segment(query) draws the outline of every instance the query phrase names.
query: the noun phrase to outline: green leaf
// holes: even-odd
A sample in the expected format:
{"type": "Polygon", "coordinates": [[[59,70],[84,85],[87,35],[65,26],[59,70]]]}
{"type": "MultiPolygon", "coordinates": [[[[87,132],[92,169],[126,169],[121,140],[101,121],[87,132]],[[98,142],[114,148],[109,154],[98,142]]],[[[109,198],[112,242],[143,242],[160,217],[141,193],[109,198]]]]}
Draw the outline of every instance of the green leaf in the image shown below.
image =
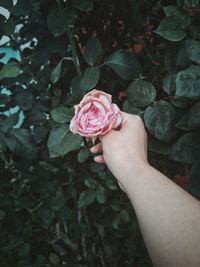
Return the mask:
{"type": "Polygon", "coordinates": [[[99,171],[98,174],[99,178],[105,181],[107,179],[108,175],[108,174],[104,169],[103,171],[99,171]]]}
{"type": "Polygon", "coordinates": [[[19,114],[18,113],[14,113],[16,114],[13,114],[6,118],[4,121],[0,122],[0,127],[1,131],[6,132],[10,129],[14,127],[18,122],[19,118],[19,114]]]}
{"type": "Polygon", "coordinates": [[[200,82],[200,66],[192,65],[190,67],[184,70],[178,72],[177,76],[176,77],[176,97],[186,97],[192,99],[200,99],[200,88],[199,90],[200,82]]]}
{"type": "Polygon", "coordinates": [[[94,203],[96,195],[97,194],[93,191],[88,189],[89,190],[82,191],[79,197],[79,207],[81,208],[86,207],[92,204],[93,203],[94,203]]]}
{"type": "Polygon", "coordinates": [[[192,167],[189,174],[189,192],[197,198],[200,199],[200,174],[199,176],[200,170],[200,161],[199,161],[195,163],[192,167]]]}
{"type": "Polygon", "coordinates": [[[142,80],[138,80],[133,82],[128,86],[127,91],[127,95],[129,103],[134,106],[139,107],[144,107],[150,104],[155,100],[156,96],[156,91],[154,87],[150,82],[142,80]]]}
{"type": "Polygon", "coordinates": [[[199,0],[184,0],[185,4],[190,7],[194,8],[195,7],[199,4],[199,0]]]}
{"type": "Polygon", "coordinates": [[[126,112],[132,114],[137,115],[142,111],[140,109],[131,105],[128,100],[125,100],[123,106],[122,110],[126,112]]]}
{"type": "Polygon", "coordinates": [[[103,204],[106,203],[107,198],[106,189],[102,186],[98,186],[98,187],[96,191],[96,199],[99,204],[103,204]]]}
{"type": "Polygon", "coordinates": [[[119,215],[120,215],[122,221],[126,223],[128,223],[130,221],[130,217],[127,210],[123,209],[121,210],[119,215]]]}
{"type": "Polygon", "coordinates": [[[17,0],[16,3],[16,5],[10,10],[13,15],[14,13],[14,15],[19,17],[20,16],[26,16],[30,14],[32,12],[34,4],[34,0],[28,0],[30,1],[24,0],[17,0]]]}
{"type": "Polygon", "coordinates": [[[17,62],[11,62],[3,66],[1,70],[0,71],[0,80],[4,79],[5,78],[14,78],[18,76],[21,72],[21,71],[19,67],[17,62]]]}
{"type": "MultiPolygon", "coordinates": [[[[31,249],[31,248],[30,244],[26,243],[24,243],[20,246],[19,251],[19,255],[20,257],[24,257],[24,258],[28,256],[29,256],[31,249]]],[[[27,265],[28,264],[24,265],[27,266],[27,265]]],[[[29,267],[31,267],[30,264],[29,267]]]]}
{"type": "Polygon", "coordinates": [[[176,111],[168,102],[164,101],[160,101],[151,105],[145,110],[144,117],[145,124],[148,130],[153,136],[159,140],[164,142],[169,143],[174,139],[177,133],[177,131],[174,126],[177,120],[177,113],[176,111]]]}
{"type": "Polygon", "coordinates": [[[106,184],[107,188],[109,188],[111,190],[117,190],[118,188],[118,187],[116,183],[113,179],[108,179],[110,180],[106,180],[106,184]]]}
{"type": "Polygon", "coordinates": [[[188,67],[188,64],[191,64],[191,61],[187,55],[185,46],[181,44],[176,44],[176,46],[173,42],[172,44],[168,45],[164,58],[164,62],[166,70],[171,74],[176,74],[177,70],[177,69],[181,68],[182,69],[188,67]]]}
{"type": "Polygon", "coordinates": [[[58,98],[60,98],[62,95],[62,90],[59,88],[54,88],[53,95],[58,98]]]}
{"type": "Polygon", "coordinates": [[[65,33],[69,26],[69,25],[73,23],[73,15],[72,11],[68,8],[69,9],[60,8],[56,8],[51,10],[47,18],[47,25],[50,33],[54,35],[56,37],[61,35],[65,33]]]}
{"type": "Polygon", "coordinates": [[[96,189],[96,188],[98,185],[97,181],[95,179],[89,178],[84,180],[84,184],[89,188],[92,189],[96,189]]]}
{"type": "Polygon", "coordinates": [[[44,103],[38,103],[35,105],[34,106],[30,112],[30,120],[29,122],[34,125],[37,125],[45,123],[47,120],[46,114],[44,113],[49,112],[48,108],[44,105],[42,104],[44,103]]]}
{"type": "Polygon", "coordinates": [[[175,41],[180,41],[184,39],[186,35],[182,28],[181,21],[175,16],[168,16],[170,17],[165,17],[161,22],[157,29],[154,32],[158,34],[167,40],[177,42],[175,41]]]}
{"type": "Polygon", "coordinates": [[[56,157],[65,155],[69,152],[74,151],[79,149],[82,142],[82,138],[78,135],[72,134],[68,127],[63,125],[64,126],[57,127],[52,129],[49,136],[47,144],[51,159],[56,157]]]}
{"type": "Polygon", "coordinates": [[[200,36],[199,25],[198,23],[194,24],[191,24],[189,27],[189,33],[191,37],[191,38],[195,39],[200,40],[200,36]]]}
{"type": "Polygon", "coordinates": [[[3,210],[0,210],[0,221],[3,220],[6,214],[5,213],[3,210]]]}
{"type": "Polygon", "coordinates": [[[20,197],[20,198],[14,200],[13,203],[14,207],[22,209],[26,209],[33,208],[35,204],[35,203],[32,199],[24,197],[20,197]]]}
{"type": "Polygon", "coordinates": [[[56,8],[51,10],[47,18],[47,25],[50,33],[51,33],[56,37],[61,35],[65,33],[66,31],[66,26],[63,22],[62,18],[60,14],[60,9],[58,8],[56,8]]]}
{"type": "Polygon", "coordinates": [[[1,6],[9,10],[10,10],[13,5],[13,0],[0,0],[0,6],[1,6]]]}
{"type": "Polygon", "coordinates": [[[81,89],[87,92],[95,87],[99,80],[100,76],[100,72],[98,68],[96,67],[89,67],[91,68],[87,68],[84,73],[80,83],[81,89]]]}
{"type": "Polygon", "coordinates": [[[50,78],[53,83],[55,83],[59,80],[61,72],[62,64],[63,60],[61,60],[56,66],[51,73],[51,74],[50,78]]]}
{"type": "Polygon", "coordinates": [[[113,226],[117,231],[120,227],[120,226],[124,224],[124,223],[128,223],[130,221],[130,217],[127,211],[128,210],[122,209],[118,215],[117,215],[113,221],[113,226]]]}
{"type": "Polygon", "coordinates": [[[183,130],[194,130],[198,128],[199,128],[200,124],[200,102],[194,104],[189,111],[190,112],[185,113],[177,123],[176,126],[177,127],[183,130]]]}
{"type": "Polygon", "coordinates": [[[86,44],[85,50],[83,56],[85,60],[90,66],[94,66],[98,59],[101,55],[102,53],[102,49],[101,44],[98,38],[91,38],[86,44]]]}
{"type": "Polygon", "coordinates": [[[33,132],[33,136],[34,140],[36,143],[37,144],[38,144],[43,141],[45,140],[43,139],[45,139],[47,135],[49,130],[47,126],[43,125],[34,125],[33,132]]]}
{"type": "Polygon", "coordinates": [[[75,7],[81,11],[89,11],[93,9],[93,0],[74,0],[74,3],[75,7]]]}
{"type": "Polygon", "coordinates": [[[83,163],[88,159],[91,154],[89,148],[88,147],[85,147],[81,148],[77,156],[77,158],[79,163],[83,163]]]}
{"type": "Polygon", "coordinates": [[[90,168],[91,172],[98,173],[99,173],[105,169],[105,165],[103,164],[101,164],[94,162],[90,164],[90,168]]]}
{"type": "Polygon", "coordinates": [[[4,139],[4,135],[0,132],[0,152],[2,152],[6,151],[7,147],[4,139]]]}
{"type": "Polygon", "coordinates": [[[178,59],[177,61],[177,56],[179,51],[179,47],[178,46],[170,45],[166,48],[166,51],[164,57],[164,65],[166,69],[166,71],[173,74],[176,73],[177,69],[177,65],[178,65],[177,63],[178,59]]]}
{"type": "Polygon", "coordinates": [[[170,158],[176,161],[184,163],[193,163],[198,160],[199,160],[200,154],[200,141],[199,143],[200,137],[200,133],[198,132],[193,132],[191,133],[187,133],[180,137],[180,139],[173,145],[172,150],[170,156],[170,158]]]}
{"type": "Polygon", "coordinates": [[[46,207],[46,208],[43,207],[41,208],[37,211],[37,214],[40,218],[42,222],[45,226],[49,226],[53,221],[54,217],[54,212],[46,207]]]}
{"type": "Polygon", "coordinates": [[[36,146],[33,142],[32,137],[30,133],[27,129],[19,128],[21,129],[13,129],[5,135],[5,141],[10,150],[17,156],[27,159],[36,159],[37,157],[38,150],[36,146]]]}
{"type": "Polygon", "coordinates": [[[200,102],[199,102],[195,104],[193,104],[195,105],[191,108],[187,117],[187,122],[190,128],[191,127],[199,127],[200,125],[200,102]]]}
{"type": "Polygon", "coordinates": [[[122,50],[118,50],[105,59],[105,64],[112,68],[120,77],[126,80],[131,80],[136,78],[142,72],[141,65],[133,54],[128,52],[129,51],[122,50]]]}
{"type": "Polygon", "coordinates": [[[83,96],[83,92],[80,87],[80,82],[81,80],[79,76],[75,76],[72,80],[71,83],[71,87],[72,95],[75,96],[73,97],[77,99],[77,102],[81,100],[83,96]]]}
{"type": "Polygon", "coordinates": [[[12,36],[10,35],[14,34],[16,24],[15,20],[11,17],[12,18],[9,18],[3,26],[4,31],[7,36],[12,36]]]}
{"type": "Polygon", "coordinates": [[[53,266],[58,266],[59,263],[60,265],[60,260],[58,256],[56,254],[52,253],[50,253],[49,256],[49,260],[50,264],[55,265],[53,266]]]}
{"type": "Polygon", "coordinates": [[[175,126],[180,129],[186,131],[190,130],[194,130],[193,128],[195,127],[190,127],[188,124],[188,113],[187,113],[185,114],[184,114],[176,124],[175,126]]]}
{"type": "Polygon", "coordinates": [[[170,95],[175,91],[176,87],[175,88],[176,84],[176,75],[174,74],[166,74],[163,79],[162,86],[164,91],[169,95],[170,95]]]}
{"type": "Polygon", "coordinates": [[[51,199],[51,209],[54,211],[58,211],[62,209],[62,208],[65,204],[65,200],[62,190],[59,188],[56,192],[55,197],[54,195],[51,199]]]}
{"type": "Polygon", "coordinates": [[[31,109],[34,103],[34,97],[31,93],[26,91],[23,91],[19,93],[14,97],[14,99],[17,105],[19,105],[19,107],[23,110],[27,110],[31,109]]]}
{"type": "Polygon", "coordinates": [[[191,60],[197,63],[200,63],[200,41],[192,40],[188,40],[185,42],[186,52],[191,60]]]}
{"type": "Polygon", "coordinates": [[[66,108],[68,107],[62,106],[61,105],[57,107],[50,111],[51,115],[51,116],[54,121],[58,123],[65,123],[70,122],[71,118],[72,118],[74,113],[74,109],[66,108]]]}
{"type": "Polygon", "coordinates": [[[182,10],[184,9],[178,8],[179,7],[172,5],[167,6],[163,7],[164,11],[167,17],[168,16],[174,16],[179,19],[183,28],[186,28],[190,23],[190,19],[188,15],[182,10]]]}
{"type": "Polygon", "coordinates": [[[45,257],[44,256],[39,254],[38,256],[37,254],[36,263],[38,265],[42,265],[43,264],[44,266],[45,262],[45,257]]]}
{"type": "Polygon", "coordinates": [[[189,99],[185,98],[172,98],[171,100],[170,98],[170,102],[174,107],[181,108],[187,108],[189,103],[189,99]]]}
{"type": "Polygon", "coordinates": [[[5,94],[2,94],[1,92],[0,97],[0,105],[6,105],[7,104],[11,101],[11,97],[9,95],[5,94]]]}
{"type": "Polygon", "coordinates": [[[171,149],[170,145],[164,143],[159,141],[158,140],[151,137],[150,137],[148,141],[148,150],[152,151],[153,152],[163,155],[169,155],[171,150],[171,149]]]}

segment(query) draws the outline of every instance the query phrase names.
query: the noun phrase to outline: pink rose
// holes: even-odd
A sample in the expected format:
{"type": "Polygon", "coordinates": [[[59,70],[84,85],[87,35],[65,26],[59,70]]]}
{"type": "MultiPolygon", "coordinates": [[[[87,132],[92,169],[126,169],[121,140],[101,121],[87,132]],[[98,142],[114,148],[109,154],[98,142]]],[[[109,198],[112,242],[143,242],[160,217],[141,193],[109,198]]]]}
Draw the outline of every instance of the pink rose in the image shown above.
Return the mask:
{"type": "Polygon", "coordinates": [[[70,130],[74,133],[76,133],[82,136],[92,138],[108,133],[111,129],[115,129],[120,126],[122,118],[121,113],[117,105],[112,103],[112,97],[108,94],[98,90],[94,89],[83,97],[83,98],[79,104],[75,106],[75,114],[71,121],[70,126],[70,130]]]}

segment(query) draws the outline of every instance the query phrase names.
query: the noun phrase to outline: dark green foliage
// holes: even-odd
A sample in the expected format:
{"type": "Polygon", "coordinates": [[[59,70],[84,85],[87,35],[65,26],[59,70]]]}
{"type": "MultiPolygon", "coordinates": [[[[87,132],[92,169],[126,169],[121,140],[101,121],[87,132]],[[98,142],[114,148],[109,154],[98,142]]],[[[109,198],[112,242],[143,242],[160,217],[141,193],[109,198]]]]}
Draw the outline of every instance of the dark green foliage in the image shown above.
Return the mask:
{"type": "Polygon", "coordinates": [[[105,59],[105,64],[109,66],[122,78],[126,80],[131,80],[135,78],[142,72],[141,67],[139,63],[134,55],[126,51],[122,50],[118,50],[112,54],[105,59]]]}
{"type": "Polygon", "coordinates": [[[127,89],[127,95],[130,105],[138,107],[145,107],[152,103],[155,100],[156,96],[156,91],[154,87],[151,83],[144,80],[137,80],[131,83],[130,84],[127,89]]]}
{"type": "Polygon", "coordinates": [[[15,62],[11,62],[7,64],[2,67],[0,71],[0,80],[4,79],[5,78],[12,78],[17,77],[20,73],[20,69],[17,63],[15,62]]]}
{"type": "Polygon", "coordinates": [[[91,38],[91,39],[87,41],[85,48],[85,50],[83,56],[88,65],[94,66],[98,58],[101,56],[102,52],[102,47],[100,42],[99,39],[95,38],[91,38]]]}
{"type": "Polygon", "coordinates": [[[145,110],[144,117],[145,124],[150,133],[156,138],[161,141],[168,143],[172,141],[175,137],[177,133],[177,131],[175,127],[175,124],[177,120],[177,113],[175,109],[174,109],[172,105],[165,101],[161,100],[151,105],[145,110]]]}
{"type": "Polygon", "coordinates": [[[87,140],[69,132],[69,124],[74,112],[74,107],[86,93],[95,87],[113,95],[113,100],[122,110],[142,116],[149,135],[149,162],[173,179],[176,174],[189,174],[189,191],[200,198],[199,165],[200,145],[200,4],[198,0],[159,1],[121,0],[116,1],[78,0],[71,1],[29,0],[18,0],[14,6],[12,0],[0,0],[0,5],[10,11],[9,19],[0,14],[0,34],[10,38],[4,46],[11,47],[20,54],[17,59],[11,57],[7,64],[4,57],[6,52],[0,47],[0,181],[0,267],[34,267],[38,266],[75,267],[107,267],[152,266],[144,246],[134,212],[128,200],[105,165],[94,163],[87,140]]]}
{"type": "Polygon", "coordinates": [[[94,88],[95,88],[95,87],[99,80],[100,76],[100,72],[99,68],[95,67],[89,67],[87,68],[86,68],[83,74],[83,76],[81,80],[80,85],[81,89],[85,92],[89,91],[94,88]]]}

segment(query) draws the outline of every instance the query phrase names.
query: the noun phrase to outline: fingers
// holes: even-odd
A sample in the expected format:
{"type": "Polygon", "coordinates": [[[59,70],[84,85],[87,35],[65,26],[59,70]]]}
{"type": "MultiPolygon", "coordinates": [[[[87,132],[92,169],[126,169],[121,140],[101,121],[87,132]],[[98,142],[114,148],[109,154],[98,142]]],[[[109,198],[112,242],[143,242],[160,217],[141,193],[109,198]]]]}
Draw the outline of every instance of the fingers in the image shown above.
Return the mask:
{"type": "MultiPolygon", "coordinates": [[[[90,151],[95,154],[98,153],[102,153],[103,149],[102,150],[102,145],[103,144],[99,143],[98,144],[90,148],[90,151]]],[[[105,161],[103,155],[96,155],[98,156],[94,156],[94,161],[96,161],[98,163],[105,163],[105,161]]]]}
{"type": "Polygon", "coordinates": [[[93,153],[97,153],[102,152],[103,148],[102,150],[102,145],[103,144],[99,143],[98,144],[93,146],[93,147],[90,148],[90,151],[93,153]]]}
{"type": "Polygon", "coordinates": [[[105,161],[103,155],[99,155],[94,157],[94,161],[98,163],[105,163],[105,161]]]}

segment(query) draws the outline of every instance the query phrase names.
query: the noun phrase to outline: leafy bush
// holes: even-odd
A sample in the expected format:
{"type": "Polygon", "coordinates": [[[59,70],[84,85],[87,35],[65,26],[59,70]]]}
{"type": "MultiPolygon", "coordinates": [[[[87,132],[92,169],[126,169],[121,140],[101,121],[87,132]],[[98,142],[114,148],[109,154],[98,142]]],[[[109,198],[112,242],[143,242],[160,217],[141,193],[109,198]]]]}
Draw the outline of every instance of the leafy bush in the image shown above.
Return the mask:
{"type": "Polygon", "coordinates": [[[196,197],[200,196],[199,186],[200,126],[200,34],[199,30],[200,18],[200,5],[198,0],[156,1],[124,0],[112,1],[84,0],[63,1],[37,0],[17,0],[14,6],[12,0],[0,0],[0,5],[11,12],[9,17],[0,16],[1,26],[0,30],[1,36],[9,36],[7,43],[1,46],[14,48],[18,56],[6,62],[3,48],[0,48],[1,57],[0,76],[0,151],[1,155],[0,204],[0,265],[4,267],[67,266],[113,266],[152,266],[145,249],[134,213],[126,196],[118,188],[115,180],[105,166],[94,163],[87,141],[69,132],[68,126],[73,114],[73,106],[78,103],[84,94],[93,88],[101,89],[113,95],[113,100],[122,110],[142,116],[149,134],[149,159],[151,164],[176,181],[178,176],[189,179],[189,189],[196,197]]]}

